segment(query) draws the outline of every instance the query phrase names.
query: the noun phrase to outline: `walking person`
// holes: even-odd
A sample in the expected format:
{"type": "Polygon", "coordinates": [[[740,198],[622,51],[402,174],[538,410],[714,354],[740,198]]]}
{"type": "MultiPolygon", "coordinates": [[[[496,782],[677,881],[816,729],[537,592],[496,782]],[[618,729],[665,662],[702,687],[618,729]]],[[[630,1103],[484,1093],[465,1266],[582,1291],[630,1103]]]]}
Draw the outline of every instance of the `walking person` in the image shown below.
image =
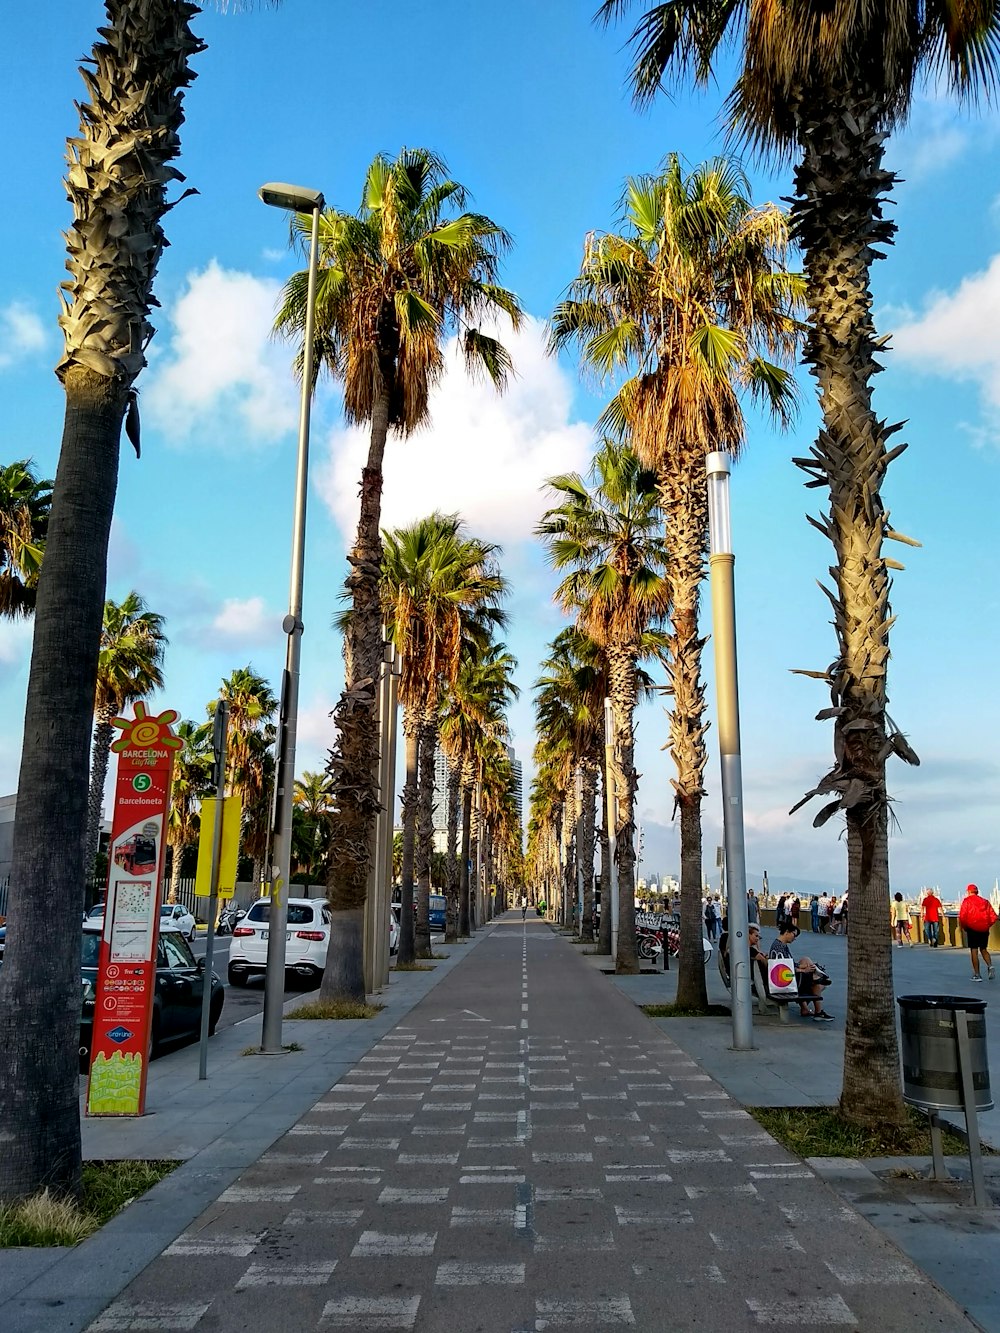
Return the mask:
{"type": "Polygon", "coordinates": [[[782,893],[779,897],[777,902],[775,919],[777,931],[781,932],[786,923],[786,903],[788,898],[788,894],[782,893]]]}
{"type": "Polygon", "coordinates": [[[522,921],[526,921],[526,916],[528,905],[528,898],[526,893],[522,892],[520,903],[522,914],[522,921]]]}
{"type": "Polygon", "coordinates": [[[972,981],[981,982],[980,967],[980,955],[986,964],[989,981],[994,980],[994,969],[988,946],[990,929],[997,919],[997,915],[990,902],[981,896],[976,884],[969,884],[959,912],[959,925],[965,931],[970,952],[973,972],[972,981]]]}
{"type": "Polygon", "coordinates": [[[896,941],[900,948],[904,945],[904,935],[907,942],[912,948],[912,940],[910,930],[909,910],[903,899],[902,892],[895,892],[891,908],[891,918],[896,941]]]}
{"type": "Polygon", "coordinates": [[[923,932],[926,942],[933,948],[938,947],[943,910],[943,906],[933,889],[929,888],[921,903],[921,912],[923,923],[923,932]]]}
{"type": "Polygon", "coordinates": [[[820,929],[820,933],[827,933],[829,924],[829,899],[828,895],[825,891],[820,896],[818,905],[820,929]]]}
{"type": "Polygon", "coordinates": [[[747,894],[747,904],[748,924],[755,924],[759,925],[760,919],[758,897],[752,889],[748,889],[747,894]]]}
{"type": "Polygon", "coordinates": [[[815,894],[810,897],[809,907],[811,923],[811,929],[813,933],[819,933],[819,902],[818,898],[815,894]]]}
{"type": "Polygon", "coordinates": [[[801,901],[797,894],[792,897],[791,901],[786,910],[788,920],[798,931],[799,927],[799,917],[801,909],[801,901]]]}

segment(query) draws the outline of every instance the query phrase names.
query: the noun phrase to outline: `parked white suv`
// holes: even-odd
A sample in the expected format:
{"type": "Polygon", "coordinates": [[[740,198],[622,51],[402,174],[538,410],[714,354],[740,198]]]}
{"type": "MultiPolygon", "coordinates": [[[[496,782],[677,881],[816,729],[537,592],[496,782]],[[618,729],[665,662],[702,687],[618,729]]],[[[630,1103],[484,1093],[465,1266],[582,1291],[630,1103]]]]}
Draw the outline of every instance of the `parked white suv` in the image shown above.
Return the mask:
{"type": "MultiPolygon", "coordinates": [[[[288,900],[285,962],[287,972],[318,985],[325,966],[330,933],[330,915],[325,901],[293,898],[288,900]]],[[[245,986],[252,977],[264,975],[266,968],[271,900],[264,897],[255,901],[234,929],[229,951],[228,980],[233,986],[245,986]]]]}

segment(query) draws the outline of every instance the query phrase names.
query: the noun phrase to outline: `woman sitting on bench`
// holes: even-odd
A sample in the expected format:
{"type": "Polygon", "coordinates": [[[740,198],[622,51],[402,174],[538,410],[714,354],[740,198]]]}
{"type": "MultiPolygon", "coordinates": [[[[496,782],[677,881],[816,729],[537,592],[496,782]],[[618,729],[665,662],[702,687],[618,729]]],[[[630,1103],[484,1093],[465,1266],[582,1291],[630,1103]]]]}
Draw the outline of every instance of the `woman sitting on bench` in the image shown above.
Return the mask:
{"type": "MultiPolygon", "coordinates": [[[[811,1016],[814,1021],[823,1022],[833,1021],[833,1016],[823,1009],[822,995],[823,989],[830,984],[830,979],[820,965],[807,957],[794,964],[797,986],[797,997],[800,1007],[800,1015],[804,1018],[811,1016]],[[813,1013],[809,1013],[809,1004],[813,1005],[813,1013]]],[[[788,924],[780,931],[769,952],[770,959],[781,958],[794,962],[789,946],[799,934],[798,928],[788,924]]]]}

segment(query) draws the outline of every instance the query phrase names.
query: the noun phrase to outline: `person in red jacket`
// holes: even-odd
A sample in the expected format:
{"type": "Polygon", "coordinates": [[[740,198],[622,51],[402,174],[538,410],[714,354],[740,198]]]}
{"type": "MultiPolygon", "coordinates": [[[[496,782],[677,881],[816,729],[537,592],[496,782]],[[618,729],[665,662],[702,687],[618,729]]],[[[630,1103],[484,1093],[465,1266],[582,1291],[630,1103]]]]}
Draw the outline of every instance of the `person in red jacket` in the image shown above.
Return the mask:
{"type": "Polygon", "coordinates": [[[988,900],[980,896],[978,888],[974,883],[967,886],[966,896],[961,905],[959,913],[959,926],[965,930],[970,951],[973,971],[972,981],[981,982],[980,967],[980,954],[987,965],[988,978],[992,981],[995,974],[988,946],[990,928],[997,919],[997,914],[988,900]]]}

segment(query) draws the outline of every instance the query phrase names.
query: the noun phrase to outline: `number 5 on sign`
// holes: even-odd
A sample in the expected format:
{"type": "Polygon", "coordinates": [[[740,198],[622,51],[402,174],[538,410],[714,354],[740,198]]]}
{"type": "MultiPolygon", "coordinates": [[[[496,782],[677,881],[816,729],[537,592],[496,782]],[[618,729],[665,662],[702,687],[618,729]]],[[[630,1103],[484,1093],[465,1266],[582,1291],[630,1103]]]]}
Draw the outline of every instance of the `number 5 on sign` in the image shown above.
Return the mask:
{"type": "MultiPolygon", "coordinates": [[[[223,820],[218,893],[218,898],[233,898],[235,889],[241,822],[241,802],[238,796],[225,797],[223,804],[223,820]]],[[[195,893],[197,897],[211,897],[211,869],[214,835],[216,798],[202,798],[200,815],[200,828],[195,893]]]]}

